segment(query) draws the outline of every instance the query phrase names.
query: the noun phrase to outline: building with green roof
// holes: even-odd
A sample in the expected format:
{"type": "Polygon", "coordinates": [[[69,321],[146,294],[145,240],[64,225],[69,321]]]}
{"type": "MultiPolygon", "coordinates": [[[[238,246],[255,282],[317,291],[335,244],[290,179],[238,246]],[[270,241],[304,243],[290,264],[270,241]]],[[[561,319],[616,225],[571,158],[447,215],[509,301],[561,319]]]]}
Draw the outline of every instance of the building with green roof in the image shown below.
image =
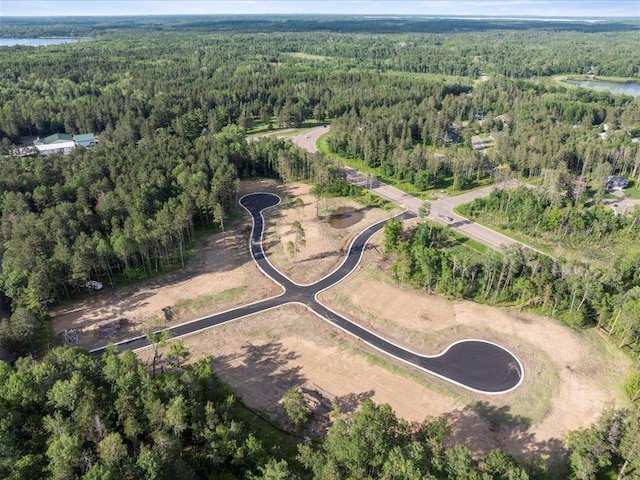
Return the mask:
{"type": "Polygon", "coordinates": [[[44,138],[44,144],[46,145],[65,142],[73,141],[73,137],[71,135],[64,133],[58,133],[54,134],[44,138]]]}
{"type": "Polygon", "coordinates": [[[94,133],[85,133],[87,134],[83,134],[75,135],[73,137],[74,142],[75,141],[78,146],[86,147],[90,146],[94,146],[96,142],[94,133]]]}

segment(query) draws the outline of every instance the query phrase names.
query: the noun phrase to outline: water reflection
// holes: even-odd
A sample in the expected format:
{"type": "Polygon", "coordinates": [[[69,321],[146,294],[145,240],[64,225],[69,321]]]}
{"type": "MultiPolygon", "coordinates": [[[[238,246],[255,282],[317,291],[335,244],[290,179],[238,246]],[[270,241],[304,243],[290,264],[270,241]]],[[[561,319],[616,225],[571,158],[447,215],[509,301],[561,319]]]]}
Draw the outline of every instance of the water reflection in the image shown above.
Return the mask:
{"type": "Polygon", "coordinates": [[[350,207],[338,207],[329,217],[329,224],[334,228],[341,229],[346,228],[357,223],[363,218],[364,214],[362,210],[358,210],[354,208],[350,207]]]}
{"type": "Polygon", "coordinates": [[[634,82],[618,82],[608,81],[595,78],[591,79],[583,79],[585,80],[569,79],[565,80],[566,83],[584,88],[588,88],[600,91],[605,91],[616,94],[623,94],[636,97],[640,96],[640,83],[634,82]]]}

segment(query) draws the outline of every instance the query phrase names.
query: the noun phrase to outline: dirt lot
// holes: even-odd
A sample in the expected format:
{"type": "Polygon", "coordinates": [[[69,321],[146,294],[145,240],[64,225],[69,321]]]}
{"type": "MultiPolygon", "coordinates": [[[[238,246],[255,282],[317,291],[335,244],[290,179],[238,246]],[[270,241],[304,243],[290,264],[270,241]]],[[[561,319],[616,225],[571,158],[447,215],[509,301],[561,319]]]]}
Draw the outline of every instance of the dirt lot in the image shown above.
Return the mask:
{"type": "MultiPolygon", "coordinates": [[[[247,403],[283,421],[280,399],[291,385],[301,386],[319,402],[319,424],[326,415],[330,402],[337,402],[348,413],[365,397],[390,404],[401,417],[418,422],[429,416],[447,415],[456,437],[478,453],[499,446],[521,456],[534,451],[552,456],[562,451],[561,439],[568,430],[589,425],[606,405],[623,402],[619,385],[628,367],[626,359],[591,332],[579,336],[549,319],[433,296],[392,283],[385,274],[390,264],[375,245],[378,235],[364,256],[363,266],[337,287],[324,293],[324,299],[336,309],[403,344],[432,355],[436,354],[453,341],[471,337],[497,341],[520,357],[526,372],[525,383],[513,393],[497,396],[475,394],[383,357],[298,306],[288,306],[184,338],[195,358],[212,355],[217,373],[234,387],[247,403]]],[[[98,336],[97,323],[109,319],[127,318],[116,338],[134,335],[156,323],[165,324],[163,308],[171,306],[183,321],[280,292],[250,261],[246,246],[250,222],[246,215],[231,232],[202,239],[186,269],[158,277],[139,285],[92,295],[86,301],[58,308],[54,313],[55,331],[78,328],[83,346],[105,344],[108,338],[98,336]]],[[[389,216],[389,212],[365,211],[363,219],[347,229],[336,229],[315,220],[316,204],[305,185],[292,185],[289,193],[303,197],[304,208],[286,208],[290,201],[268,213],[265,239],[270,260],[301,284],[316,280],[332,270],[343,259],[335,253],[346,247],[355,233],[379,219],[389,216]],[[306,244],[293,259],[286,256],[286,244],[293,220],[299,220],[306,234],[306,244]]],[[[275,183],[265,181],[242,184],[243,191],[276,191],[275,183]]],[[[357,206],[346,202],[328,207],[357,206]]]]}
{"type": "Polygon", "coordinates": [[[392,216],[401,210],[386,211],[379,209],[365,209],[355,201],[343,198],[322,199],[318,210],[316,198],[310,194],[310,186],[306,184],[293,184],[286,188],[287,195],[280,208],[267,210],[264,215],[267,221],[265,235],[265,251],[271,263],[295,282],[302,284],[313,283],[330,273],[342,263],[344,256],[353,238],[367,226],[392,216]],[[332,227],[328,220],[332,212],[338,209],[353,211],[345,223],[350,219],[362,218],[352,225],[339,228],[332,227]],[[287,242],[295,242],[295,233],[291,224],[299,221],[305,236],[306,242],[293,257],[287,253],[287,242]],[[301,198],[304,205],[298,208],[292,206],[293,198],[301,198]]]}
{"type": "MultiPolygon", "coordinates": [[[[156,277],[144,282],[115,290],[107,289],[91,294],[86,300],[61,306],[52,311],[54,331],[58,333],[68,330],[76,330],[80,338],[80,345],[90,348],[142,334],[146,331],[197,318],[206,314],[230,308],[279,294],[282,290],[265,276],[255,265],[250,256],[247,243],[252,222],[247,214],[240,220],[223,234],[209,235],[199,240],[193,255],[184,269],[156,277]],[[175,313],[173,322],[168,320],[164,310],[168,307],[175,313]]],[[[253,191],[268,191],[279,193],[273,181],[243,182],[241,194],[253,191]]]]}

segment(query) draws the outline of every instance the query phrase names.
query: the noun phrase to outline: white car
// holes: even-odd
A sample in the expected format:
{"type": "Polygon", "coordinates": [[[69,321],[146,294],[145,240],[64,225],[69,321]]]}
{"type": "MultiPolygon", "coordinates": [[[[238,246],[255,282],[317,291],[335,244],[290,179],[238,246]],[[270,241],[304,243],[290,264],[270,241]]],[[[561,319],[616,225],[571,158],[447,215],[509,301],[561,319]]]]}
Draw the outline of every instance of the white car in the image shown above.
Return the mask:
{"type": "Polygon", "coordinates": [[[102,283],[98,281],[91,280],[86,283],[86,287],[91,290],[99,291],[103,289],[103,285],[102,283]]]}

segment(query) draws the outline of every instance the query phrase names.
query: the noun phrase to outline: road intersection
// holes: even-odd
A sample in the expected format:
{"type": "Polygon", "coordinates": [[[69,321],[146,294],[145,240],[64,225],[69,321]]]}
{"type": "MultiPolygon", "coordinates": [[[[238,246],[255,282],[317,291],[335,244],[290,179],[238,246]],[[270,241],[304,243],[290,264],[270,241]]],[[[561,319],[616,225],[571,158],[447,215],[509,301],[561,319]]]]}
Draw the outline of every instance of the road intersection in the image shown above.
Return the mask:
{"type": "MultiPolygon", "coordinates": [[[[249,244],[252,257],[264,274],[280,285],[283,291],[280,295],[205,317],[166,329],[171,339],[181,337],[288,304],[301,304],[318,316],[370,346],[394,358],[435,376],[473,391],[488,394],[502,394],[516,389],[523,381],[524,369],[519,360],[506,349],[496,344],[482,340],[470,339],[454,343],[437,356],[420,355],[393,343],[337,313],[318,299],[320,293],[345,279],[359,264],[367,244],[373,235],[382,229],[387,220],[382,221],[368,227],[353,240],[341,265],[331,273],[313,284],[301,285],[290,280],[270,263],[263,250],[264,220],[263,211],[276,206],[281,202],[279,197],[269,193],[255,193],[246,195],[239,200],[241,206],[251,215],[253,224],[249,244]]],[[[120,350],[136,350],[150,346],[148,336],[140,336],[114,344],[120,350]]],[[[401,214],[407,219],[416,215],[408,210],[401,214]]],[[[101,347],[91,352],[99,355],[108,347],[101,347]]]]}

